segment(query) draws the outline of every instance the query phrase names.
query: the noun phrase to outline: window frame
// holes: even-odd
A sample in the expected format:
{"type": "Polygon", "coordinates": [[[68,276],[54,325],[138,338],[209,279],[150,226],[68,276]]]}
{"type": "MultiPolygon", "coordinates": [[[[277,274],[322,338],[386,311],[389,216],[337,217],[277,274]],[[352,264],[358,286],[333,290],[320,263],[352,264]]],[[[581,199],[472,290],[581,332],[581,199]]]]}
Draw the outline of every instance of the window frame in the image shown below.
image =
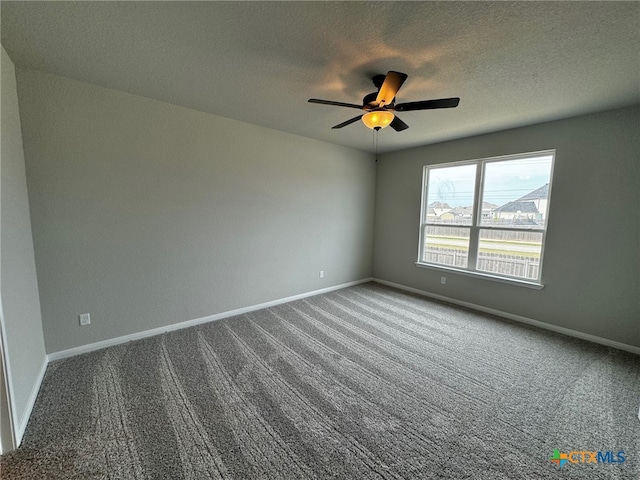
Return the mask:
{"type": "Polygon", "coordinates": [[[541,290],[545,286],[542,282],[542,271],[549,219],[550,203],[556,153],[555,149],[466,160],[425,165],[423,169],[419,231],[418,258],[415,263],[418,267],[451,272],[474,277],[487,279],[503,283],[513,284],[541,290]],[[482,210],[484,182],[486,167],[489,163],[527,159],[551,155],[551,162],[549,174],[547,200],[545,207],[544,218],[545,222],[543,228],[522,228],[503,226],[492,226],[482,225],[482,210]],[[481,230],[506,231],[529,231],[538,232],[542,234],[538,272],[538,279],[531,279],[477,270],[478,251],[480,240],[480,234],[481,230]],[[430,170],[464,165],[476,165],[473,201],[473,213],[471,225],[428,223],[427,218],[428,187],[430,170]],[[427,226],[445,226],[469,229],[469,240],[467,264],[467,268],[440,264],[423,261],[427,226]]]}

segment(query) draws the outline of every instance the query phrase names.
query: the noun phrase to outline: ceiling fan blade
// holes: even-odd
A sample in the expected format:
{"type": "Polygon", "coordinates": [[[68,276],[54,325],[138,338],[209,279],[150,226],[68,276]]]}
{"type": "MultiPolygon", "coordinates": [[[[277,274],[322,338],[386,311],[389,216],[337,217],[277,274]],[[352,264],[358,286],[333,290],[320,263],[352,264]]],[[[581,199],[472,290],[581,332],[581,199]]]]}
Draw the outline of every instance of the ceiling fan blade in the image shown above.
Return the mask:
{"type": "Polygon", "coordinates": [[[409,127],[406,123],[401,120],[400,120],[396,115],[394,119],[389,125],[389,126],[398,132],[408,129],[409,127]]]}
{"type": "Polygon", "coordinates": [[[395,97],[397,92],[407,78],[407,74],[401,73],[402,72],[389,71],[378,93],[376,100],[377,104],[385,103],[383,105],[390,105],[395,97]]]}
{"type": "Polygon", "coordinates": [[[356,122],[361,119],[363,115],[359,115],[351,119],[339,124],[332,127],[332,129],[337,129],[342,128],[346,126],[356,122]]]}
{"type": "Polygon", "coordinates": [[[362,105],[359,105],[341,102],[332,101],[317,99],[313,99],[313,98],[308,100],[309,103],[313,103],[327,105],[346,107],[352,108],[363,109],[362,105]]]}
{"type": "Polygon", "coordinates": [[[448,108],[453,108],[458,106],[460,100],[457,96],[452,98],[420,101],[397,104],[394,108],[397,111],[409,111],[433,109],[448,108]]]}

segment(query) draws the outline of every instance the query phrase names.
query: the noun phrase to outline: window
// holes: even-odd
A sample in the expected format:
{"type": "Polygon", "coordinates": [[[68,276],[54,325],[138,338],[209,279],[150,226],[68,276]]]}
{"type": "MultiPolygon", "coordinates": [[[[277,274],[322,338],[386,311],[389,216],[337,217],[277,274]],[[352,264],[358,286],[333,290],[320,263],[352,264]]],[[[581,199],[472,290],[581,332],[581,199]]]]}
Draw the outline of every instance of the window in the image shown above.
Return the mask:
{"type": "Polygon", "coordinates": [[[542,260],[547,222],[553,165],[555,150],[445,164],[425,166],[423,176],[423,192],[418,265],[449,269],[473,274],[540,285],[542,260]]]}

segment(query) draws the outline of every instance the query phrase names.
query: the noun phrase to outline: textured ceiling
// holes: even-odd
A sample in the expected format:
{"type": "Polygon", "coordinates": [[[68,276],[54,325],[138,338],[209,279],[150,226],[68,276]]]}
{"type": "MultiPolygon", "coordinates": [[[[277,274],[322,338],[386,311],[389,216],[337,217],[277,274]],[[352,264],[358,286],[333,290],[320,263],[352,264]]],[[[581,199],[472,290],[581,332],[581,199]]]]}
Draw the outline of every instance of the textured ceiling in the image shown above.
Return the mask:
{"type": "Polygon", "coordinates": [[[397,97],[398,102],[458,96],[462,101],[456,109],[409,112],[398,114],[411,128],[399,133],[387,128],[379,133],[378,150],[384,152],[590,112],[640,103],[640,2],[102,2],[1,2],[2,43],[17,66],[27,67],[291,133],[370,151],[373,145],[373,134],[359,122],[337,131],[329,128],[358,114],[356,110],[306,103],[312,97],[359,104],[364,95],[374,91],[371,75],[397,69],[410,75],[397,97]]]}

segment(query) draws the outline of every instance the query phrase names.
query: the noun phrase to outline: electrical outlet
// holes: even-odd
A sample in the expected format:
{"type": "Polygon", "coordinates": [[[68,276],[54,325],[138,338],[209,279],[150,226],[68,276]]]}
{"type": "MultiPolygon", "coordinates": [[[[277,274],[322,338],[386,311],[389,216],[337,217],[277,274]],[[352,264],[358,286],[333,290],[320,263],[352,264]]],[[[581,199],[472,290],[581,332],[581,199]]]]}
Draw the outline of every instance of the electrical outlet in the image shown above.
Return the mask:
{"type": "Polygon", "coordinates": [[[319,271],[319,278],[322,278],[320,279],[324,278],[324,273],[326,272],[322,271],[319,271]]]}
{"type": "Polygon", "coordinates": [[[84,313],[86,314],[80,314],[79,316],[80,326],[90,325],[91,321],[90,320],[90,314],[88,313],[84,313]]]}
{"type": "Polygon", "coordinates": [[[440,283],[444,285],[445,283],[446,285],[446,277],[444,276],[442,276],[440,280],[440,283]]]}

